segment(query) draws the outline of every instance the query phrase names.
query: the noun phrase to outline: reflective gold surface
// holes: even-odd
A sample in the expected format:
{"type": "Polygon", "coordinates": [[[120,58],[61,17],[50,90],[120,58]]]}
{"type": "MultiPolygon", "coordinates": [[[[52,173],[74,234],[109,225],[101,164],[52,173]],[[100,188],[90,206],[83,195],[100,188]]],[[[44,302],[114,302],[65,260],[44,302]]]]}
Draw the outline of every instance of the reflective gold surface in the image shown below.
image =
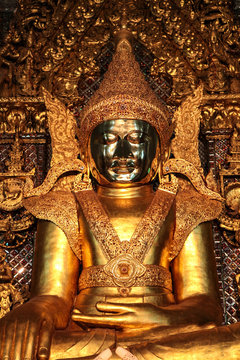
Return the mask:
{"type": "MultiPolygon", "coordinates": [[[[73,358],[83,358],[94,354],[101,349],[118,345],[128,346],[138,343],[140,336],[148,341],[156,339],[154,328],[165,327],[164,336],[187,331],[185,327],[192,324],[192,331],[197,330],[199,326],[210,323],[220,323],[219,315],[213,250],[209,247],[210,229],[208,224],[202,224],[192,232],[172,267],[174,296],[166,288],[152,287],[132,287],[128,296],[122,296],[116,287],[105,287],[84,289],[77,295],[72,316],[73,322],[68,331],[56,332],[53,339],[50,359],[73,358]]],[[[70,248],[64,233],[51,222],[40,222],[35,257],[35,266],[33,276],[32,298],[28,303],[13,311],[9,317],[4,318],[2,325],[8,334],[15,329],[16,341],[2,337],[2,353],[7,355],[9,347],[16,358],[21,352],[29,357],[34,350],[35,339],[40,325],[39,358],[45,359],[49,350],[49,342],[53,333],[53,327],[60,329],[66,327],[76,290],[78,275],[78,261],[70,248]],[[21,320],[29,318],[27,323],[21,320]],[[24,340],[29,335],[28,343],[24,340]]],[[[130,238],[156,195],[149,184],[135,187],[119,189],[99,186],[97,190],[97,196],[108,215],[121,241],[130,238]]],[[[168,270],[170,266],[168,248],[174,227],[174,211],[170,211],[143,263],[160,265],[168,270]]],[[[83,240],[83,268],[106,263],[106,258],[81,211],[79,212],[80,236],[83,240]]],[[[160,331],[158,335],[159,341],[163,335],[160,331]]]]}
{"type": "Polygon", "coordinates": [[[200,293],[208,295],[217,302],[218,296],[217,281],[214,256],[212,234],[212,228],[210,223],[203,223],[197,227],[188,237],[183,248],[178,256],[174,261],[173,266],[173,276],[175,287],[175,291],[178,301],[182,301],[184,299],[200,293]]]}
{"type": "MultiPolygon", "coordinates": [[[[39,224],[36,245],[31,297],[29,302],[15,309],[0,321],[0,358],[5,360],[70,359],[92,358],[109,348],[126,347],[140,359],[176,358],[193,360],[200,347],[199,354],[206,354],[210,340],[214,360],[227,355],[234,358],[239,348],[237,341],[240,327],[218,328],[221,321],[211,229],[208,220],[214,219],[220,212],[219,198],[206,188],[198,163],[186,166],[183,160],[183,171],[172,171],[180,174],[178,182],[168,188],[162,185],[162,163],[158,157],[158,150],[161,149],[161,161],[164,161],[172,128],[165,106],[161,106],[143,78],[132,54],[132,48],[127,39],[121,39],[115,56],[104,81],[83,113],[80,140],[82,154],[97,183],[95,192],[87,186],[76,190],[69,181],[69,189],[59,187],[63,173],[58,162],[50,169],[51,184],[43,191],[43,186],[38,187],[28,206],[43,220],[39,224]],[[157,172],[161,184],[155,192],[151,181],[157,172]],[[192,179],[193,175],[197,174],[205,191],[200,191],[192,179]],[[96,171],[111,183],[111,187],[95,174],[91,156],[94,160],[96,171]],[[125,63],[134,71],[121,78],[125,63]],[[225,332],[232,332],[225,345],[221,345],[225,332]],[[140,98],[136,97],[136,85],[141,84],[140,98]],[[133,94],[126,94],[126,86],[128,80],[133,94]],[[70,215],[77,212],[77,223],[70,215]],[[104,97],[108,90],[115,95],[104,97]],[[109,113],[114,114],[113,119],[108,117],[109,113]],[[157,131],[160,141],[157,147],[157,131]],[[63,198],[69,197],[69,205],[63,198]],[[90,142],[91,148],[83,147],[90,142]],[[93,130],[92,139],[87,138],[93,130]],[[80,275],[80,259],[82,267],[80,275]]],[[[70,153],[70,161],[77,160],[78,150],[71,125],[68,134],[75,145],[71,154],[66,141],[67,150],[62,152],[63,156],[70,153]]],[[[52,121],[57,125],[59,109],[63,113],[66,109],[59,103],[50,99],[51,106],[56,106],[52,121]]],[[[196,152],[198,131],[194,131],[193,148],[196,152]]],[[[193,116],[194,124],[198,130],[197,116],[193,116]]],[[[197,102],[195,112],[199,114],[197,102]]],[[[58,128],[54,134],[59,137],[58,128]]],[[[171,175],[167,176],[171,184],[171,175]]],[[[176,163],[182,159],[175,158],[176,163]]],[[[52,146],[56,152],[58,147],[52,146]]]]}
{"type": "Polygon", "coordinates": [[[69,246],[65,234],[51,222],[40,222],[38,226],[37,245],[35,248],[35,258],[32,279],[33,277],[33,285],[31,289],[31,297],[46,295],[54,295],[65,300],[73,299],[76,292],[75,287],[76,289],[77,276],[79,269],[79,265],[77,260],[69,246]]]}
{"type": "Polygon", "coordinates": [[[145,182],[149,182],[153,174],[150,174],[154,157],[158,156],[159,162],[160,158],[160,155],[155,153],[159,150],[158,137],[156,130],[149,124],[143,121],[122,119],[124,120],[112,120],[106,121],[95,128],[91,137],[91,154],[95,164],[95,172],[98,168],[97,174],[104,176],[105,181],[112,182],[133,184],[140,181],[145,177],[145,182]]]}
{"type": "MultiPolygon", "coordinates": [[[[78,84],[81,75],[92,76],[99,72],[100,65],[98,61],[99,55],[105,46],[119,30],[123,26],[132,32],[137,40],[144,44],[154,56],[151,73],[158,78],[160,72],[166,77],[171,78],[173,83],[171,100],[175,102],[192,92],[199,79],[203,81],[207,92],[215,96],[224,94],[239,95],[238,63],[240,55],[233,49],[239,46],[239,30],[234,19],[233,7],[230,2],[214,0],[210,2],[206,1],[195,4],[189,1],[163,1],[151,0],[146,2],[142,1],[111,1],[110,5],[102,0],[87,2],[77,1],[73,3],[69,1],[65,4],[61,2],[55,3],[48,0],[32,4],[24,0],[16,13],[14,25],[9,33],[1,54],[1,66],[2,74],[0,95],[4,97],[27,96],[39,96],[42,85],[47,83],[49,90],[54,92],[58,96],[69,102],[78,101],[78,84]]],[[[26,113],[24,105],[16,110],[24,121],[26,113]]],[[[231,127],[229,117],[220,115],[221,121],[231,127]]],[[[209,110],[214,113],[218,111],[216,102],[209,110]]],[[[209,122],[215,122],[215,117],[208,117],[209,122]]],[[[233,102],[233,107],[238,108],[238,104],[233,102]]]]}
{"type": "Polygon", "coordinates": [[[37,244],[35,255],[36,259],[35,263],[36,267],[33,273],[33,285],[31,291],[31,298],[28,303],[16,308],[1,320],[1,335],[0,358],[3,359],[23,359],[31,359],[36,357],[36,349],[40,359],[44,359],[48,357],[50,343],[54,328],[65,328],[67,324],[76,291],[76,285],[78,270],[78,262],[68,245],[66,237],[63,232],[52,223],[48,222],[41,222],[39,225],[37,244]]]}
{"type": "MultiPolygon", "coordinates": [[[[87,327],[98,326],[117,329],[115,336],[111,329],[106,336],[106,330],[98,330],[96,335],[95,330],[91,330],[87,338],[85,332],[65,332],[56,334],[53,341],[51,359],[74,357],[75,356],[82,357],[93,354],[96,349],[114,345],[116,335],[118,340],[117,344],[130,345],[138,342],[143,335],[146,340],[157,340],[152,331],[154,327],[164,326],[165,332],[157,334],[159,339],[164,336],[188,331],[187,325],[194,324],[190,330],[194,331],[206,323],[221,322],[217,291],[215,267],[213,249],[209,247],[209,239],[211,239],[211,227],[207,223],[199,226],[188,238],[183,249],[173,264],[173,273],[175,298],[165,288],[143,287],[132,287],[130,294],[125,297],[119,296],[118,288],[109,288],[105,287],[82,290],[77,297],[72,318],[80,324],[86,332],[87,327]],[[105,336],[108,340],[104,340],[105,336]]],[[[98,187],[97,192],[99,199],[107,212],[113,225],[115,225],[120,239],[125,239],[131,236],[136,226],[153,197],[154,193],[151,186],[139,186],[141,187],[118,189],[103,187],[98,187]],[[129,226],[118,226],[127,222],[129,226]],[[132,221],[126,222],[129,217],[132,221]]],[[[145,262],[152,263],[157,262],[169,268],[168,251],[158,245],[169,242],[162,237],[168,236],[174,216],[170,215],[166,223],[166,230],[160,232],[155,244],[147,256],[145,262]]],[[[88,238],[87,243],[92,244],[91,250],[83,248],[83,265],[88,266],[105,262],[104,255],[100,249],[94,236],[84,233],[84,239],[88,238]]],[[[80,228],[88,228],[87,224],[80,217],[80,228]]]]}

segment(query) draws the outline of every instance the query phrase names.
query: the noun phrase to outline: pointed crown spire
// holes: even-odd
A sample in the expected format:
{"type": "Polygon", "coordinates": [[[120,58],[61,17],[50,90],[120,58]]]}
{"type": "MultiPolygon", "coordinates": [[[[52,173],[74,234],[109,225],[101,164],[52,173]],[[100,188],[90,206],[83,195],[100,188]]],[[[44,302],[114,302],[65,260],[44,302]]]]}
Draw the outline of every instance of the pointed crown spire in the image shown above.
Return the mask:
{"type": "Polygon", "coordinates": [[[125,36],[120,38],[115,53],[103,80],[100,85],[99,89],[95,93],[85,107],[81,115],[80,124],[79,140],[81,149],[86,149],[89,137],[96,126],[101,123],[108,120],[123,119],[137,119],[146,121],[156,129],[159,135],[161,144],[161,150],[163,151],[171,135],[170,115],[167,108],[160,99],[159,100],[144,78],[139,65],[135,59],[130,42],[125,36]]]}

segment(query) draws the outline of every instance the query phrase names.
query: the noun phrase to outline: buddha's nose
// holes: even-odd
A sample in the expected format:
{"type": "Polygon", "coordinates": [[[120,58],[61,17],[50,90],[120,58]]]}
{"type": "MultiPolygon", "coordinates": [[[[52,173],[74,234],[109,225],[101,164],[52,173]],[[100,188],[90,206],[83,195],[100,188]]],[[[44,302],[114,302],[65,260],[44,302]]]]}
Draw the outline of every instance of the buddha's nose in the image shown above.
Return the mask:
{"type": "Polygon", "coordinates": [[[131,147],[129,143],[126,139],[119,139],[116,149],[114,153],[113,158],[127,158],[125,159],[132,157],[133,155],[131,151],[131,147]]]}

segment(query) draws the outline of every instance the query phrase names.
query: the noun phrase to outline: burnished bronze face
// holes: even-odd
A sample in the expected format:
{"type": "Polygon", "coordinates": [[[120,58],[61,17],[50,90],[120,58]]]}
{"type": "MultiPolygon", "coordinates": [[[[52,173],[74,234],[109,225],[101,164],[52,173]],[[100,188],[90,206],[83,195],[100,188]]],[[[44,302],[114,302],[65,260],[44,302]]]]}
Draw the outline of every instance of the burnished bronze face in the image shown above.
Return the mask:
{"type": "Polygon", "coordinates": [[[110,182],[118,182],[122,183],[139,182],[149,174],[152,162],[156,154],[158,143],[158,135],[156,131],[151,125],[144,121],[140,120],[133,120],[120,119],[116,120],[109,120],[97,126],[94,130],[91,136],[91,153],[97,169],[98,173],[110,182]]]}

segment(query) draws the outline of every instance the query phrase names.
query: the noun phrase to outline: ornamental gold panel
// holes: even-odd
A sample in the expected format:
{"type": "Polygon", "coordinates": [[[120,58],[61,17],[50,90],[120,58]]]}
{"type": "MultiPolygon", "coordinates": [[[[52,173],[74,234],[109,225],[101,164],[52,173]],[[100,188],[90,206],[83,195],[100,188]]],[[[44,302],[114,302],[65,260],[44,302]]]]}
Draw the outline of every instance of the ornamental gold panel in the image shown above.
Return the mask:
{"type": "MultiPolygon", "coordinates": [[[[223,228],[225,238],[233,245],[239,245],[239,216],[238,212],[240,175],[239,170],[239,153],[234,153],[239,136],[239,108],[240,88],[239,29],[235,22],[229,1],[215,0],[194,2],[189,0],[176,0],[118,1],[112,2],[101,0],[61,1],[43,0],[39,1],[19,0],[19,5],[4,45],[0,54],[1,71],[0,84],[0,144],[14,144],[15,134],[18,130],[23,144],[30,143],[46,145],[46,137],[39,138],[39,134],[46,136],[47,128],[47,115],[42,94],[43,86],[60,99],[72,109],[80,111],[83,101],[79,100],[80,84],[89,79],[99,79],[107,68],[101,64],[103,49],[113,43],[113,37],[121,26],[131,30],[135,41],[148,51],[153,60],[150,66],[150,78],[157,82],[160,76],[166,79],[172,88],[171,94],[167,100],[169,107],[175,109],[188,95],[193,94],[201,82],[203,87],[200,123],[202,131],[207,137],[208,142],[224,139],[231,142],[231,149],[221,169],[217,168],[215,172],[226,205],[219,219],[223,228]]],[[[5,216],[1,228],[8,244],[26,244],[25,232],[20,238],[21,230],[33,221],[27,213],[23,213],[19,224],[11,215],[5,216]]],[[[16,193],[25,181],[16,177],[0,180],[1,204],[13,201],[16,193]]],[[[188,154],[193,149],[191,156],[197,158],[197,142],[189,145],[188,154]]],[[[8,305],[12,295],[1,292],[0,296],[8,305]]],[[[235,322],[237,316],[228,312],[225,318],[235,322]]],[[[184,121],[179,124],[178,131],[184,131],[184,121]]],[[[218,154],[218,149],[214,149],[215,159],[218,154]]],[[[43,181],[44,170],[39,180],[43,181]]],[[[95,91],[89,84],[88,90],[95,91]]],[[[189,116],[189,129],[191,124],[189,116]]],[[[63,182],[62,187],[67,187],[63,182]]]]}
{"type": "Polygon", "coordinates": [[[172,93],[169,103],[177,104],[197,87],[201,80],[204,84],[204,89],[208,94],[240,93],[239,68],[239,58],[237,50],[239,46],[239,29],[236,25],[228,1],[206,1],[196,2],[188,1],[128,0],[109,3],[103,0],[62,1],[56,3],[49,0],[34,2],[27,0],[21,0],[15,18],[1,52],[1,64],[0,95],[5,97],[14,96],[40,96],[42,85],[67,103],[73,102],[78,96],[78,86],[81,76],[93,76],[100,72],[99,56],[103,47],[110,41],[121,27],[126,28],[132,32],[136,40],[141,42],[154,56],[151,72],[155,78],[160,73],[170,78],[172,82],[172,93]]]}
{"type": "Polygon", "coordinates": [[[13,97],[5,98],[0,98],[0,134],[13,134],[17,132],[24,134],[37,133],[46,133],[46,121],[47,117],[44,103],[43,98],[33,98],[13,97]]]}

